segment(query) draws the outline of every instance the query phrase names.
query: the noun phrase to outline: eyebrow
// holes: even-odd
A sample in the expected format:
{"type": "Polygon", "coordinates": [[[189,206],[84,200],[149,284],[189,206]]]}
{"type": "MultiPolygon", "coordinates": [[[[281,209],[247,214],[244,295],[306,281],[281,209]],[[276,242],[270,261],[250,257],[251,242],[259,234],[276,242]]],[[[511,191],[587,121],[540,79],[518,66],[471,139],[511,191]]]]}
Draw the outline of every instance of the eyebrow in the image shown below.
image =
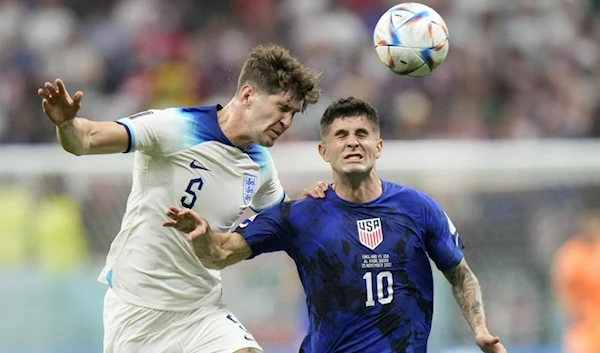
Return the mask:
{"type": "Polygon", "coordinates": [[[291,111],[296,112],[296,113],[300,111],[300,106],[296,104],[286,103],[280,103],[280,106],[285,109],[287,109],[291,111]]]}
{"type": "MultiPolygon", "coordinates": [[[[368,129],[364,128],[359,128],[355,130],[355,134],[364,134],[369,135],[371,134],[368,129]]],[[[333,135],[336,136],[343,134],[348,134],[350,130],[346,129],[339,129],[334,131],[333,135]]]]}

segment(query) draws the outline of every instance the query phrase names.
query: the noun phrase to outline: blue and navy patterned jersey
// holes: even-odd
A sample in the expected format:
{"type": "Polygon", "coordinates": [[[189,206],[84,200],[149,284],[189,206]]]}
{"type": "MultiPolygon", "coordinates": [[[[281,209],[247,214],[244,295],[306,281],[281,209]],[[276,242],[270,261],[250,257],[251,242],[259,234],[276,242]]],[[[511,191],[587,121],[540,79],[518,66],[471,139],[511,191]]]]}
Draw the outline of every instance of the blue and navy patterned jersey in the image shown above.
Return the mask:
{"type": "Polygon", "coordinates": [[[294,260],[306,295],[310,323],[309,330],[299,352],[308,353],[340,352],[381,353],[393,352],[410,353],[425,353],[430,330],[433,310],[433,282],[430,258],[442,272],[454,268],[463,258],[459,236],[449,218],[433,199],[426,194],[407,187],[383,181],[383,194],[371,202],[358,204],[341,200],[330,187],[324,199],[306,198],[300,201],[283,203],[256,216],[253,221],[244,223],[236,230],[246,239],[255,256],[264,253],[283,250],[294,260]]]}

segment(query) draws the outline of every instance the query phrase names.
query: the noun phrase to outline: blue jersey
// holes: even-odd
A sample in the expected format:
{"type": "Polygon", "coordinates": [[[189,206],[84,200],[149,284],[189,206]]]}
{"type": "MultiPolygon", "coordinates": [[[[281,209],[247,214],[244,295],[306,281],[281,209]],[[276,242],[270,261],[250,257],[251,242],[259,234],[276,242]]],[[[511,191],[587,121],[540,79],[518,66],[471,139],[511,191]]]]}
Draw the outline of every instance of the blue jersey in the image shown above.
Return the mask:
{"type": "Polygon", "coordinates": [[[430,257],[441,271],[453,269],[462,260],[461,243],[456,230],[447,216],[431,197],[411,188],[383,181],[383,194],[369,203],[351,203],[339,198],[333,190],[328,190],[324,199],[307,198],[294,202],[287,202],[261,213],[250,222],[242,223],[236,231],[243,235],[253,252],[253,256],[268,252],[283,250],[294,260],[306,295],[310,324],[308,333],[301,346],[300,353],[358,352],[363,353],[425,353],[430,332],[433,310],[433,281],[430,257]]]}

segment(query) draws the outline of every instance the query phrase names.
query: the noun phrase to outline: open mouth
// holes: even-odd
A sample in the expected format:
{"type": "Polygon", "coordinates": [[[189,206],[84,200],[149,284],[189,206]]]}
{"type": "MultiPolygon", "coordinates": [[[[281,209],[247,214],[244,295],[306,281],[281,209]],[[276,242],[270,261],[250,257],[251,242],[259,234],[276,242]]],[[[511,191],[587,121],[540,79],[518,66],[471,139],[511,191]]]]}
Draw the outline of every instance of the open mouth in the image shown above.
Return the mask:
{"type": "Polygon", "coordinates": [[[361,154],[357,153],[353,153],[349,154],[344,157],[344,161],[355,162],[359,162],[363,160],[363,156],[361,154]]]}

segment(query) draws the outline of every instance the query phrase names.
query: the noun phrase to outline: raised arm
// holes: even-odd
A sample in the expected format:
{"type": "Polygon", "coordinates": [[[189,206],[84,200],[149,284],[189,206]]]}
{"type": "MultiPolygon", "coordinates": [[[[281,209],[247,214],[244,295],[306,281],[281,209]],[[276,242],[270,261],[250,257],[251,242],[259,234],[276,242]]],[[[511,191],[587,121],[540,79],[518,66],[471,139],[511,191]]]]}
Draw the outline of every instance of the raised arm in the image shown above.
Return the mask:
{"type": "Polygon", "coordinates": [[[238,233],[217,233],[212,231],[207,221],[202,218],[195,212],[189,209],[180,209],[176,207],[170,207],[166,214],[171,218],[171,221],[164,222],[163,226],[168,227],[172,227],[182,232],[187,233],[187,239],[191,243],[194,253],[206,268],[215,269],[219,270],[248,258],[252,255],[252,251],[245,239],[238,233]]]}
{"type": "Polygon", "coordinates": [[[477,344],[483,352],[494,353],[506,353],[505,349],[499,342],[499,338],[495,336],[490,335],[487,325],[483,299],[480,285],[478,280],[468,265],[464,257],[459,264],[452,269],[443,272],[445,276],[450,283],[452,288],[452,292],[462,313],[475,335],[475,340],[477,344]]]}
{"type": "Polygon", "coordinates": [[[76,117],[81,105],[83,93],[79,91],[72,97],[68,93],[64,84],[61,80],[57,79],[54,84],[46,82],[43,88],[38,88],[38,94],[42,99],[43,112],[56,127],[58,140],[63,148],[74,155],[99,154],[117,153],[127,151],[129,139],[126,127],[114,122],[96,122],[83,118],[76,117]]]}

